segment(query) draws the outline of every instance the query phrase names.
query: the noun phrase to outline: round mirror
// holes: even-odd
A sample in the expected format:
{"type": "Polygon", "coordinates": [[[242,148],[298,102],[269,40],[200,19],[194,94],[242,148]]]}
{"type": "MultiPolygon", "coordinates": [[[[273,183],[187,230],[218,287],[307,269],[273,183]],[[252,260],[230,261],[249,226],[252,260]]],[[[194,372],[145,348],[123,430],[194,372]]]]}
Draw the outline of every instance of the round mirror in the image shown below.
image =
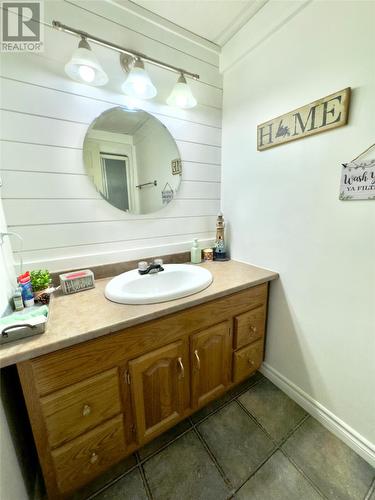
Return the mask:
{"type": "Polygon", "coordinates": [[[86,134],[83,147],[83,154],[86,171],[100,195],[116,208],[134,214],[145,214],[159,210],[173,199],[180,185],[182,170],[181,158],[175,141],[167,129],[157,118],[142,110],[130,110],[120,107],[116,107],[103,112],[90,126],[86,134]]]}

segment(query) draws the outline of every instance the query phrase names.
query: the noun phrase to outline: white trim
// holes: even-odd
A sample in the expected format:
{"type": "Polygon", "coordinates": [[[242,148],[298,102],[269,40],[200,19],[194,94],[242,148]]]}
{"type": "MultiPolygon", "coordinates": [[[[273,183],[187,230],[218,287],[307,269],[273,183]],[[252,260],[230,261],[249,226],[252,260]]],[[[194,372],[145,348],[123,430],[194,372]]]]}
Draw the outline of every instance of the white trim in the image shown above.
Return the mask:
{"type": "Polygon", "coordinates": [[[268,364],[264,362],[259,371],[302,407],[325,427],[345,443],[372,466],[375,467],[375,445],[370,442],[356,431],[296,385],[268,364]]]}
{"type": "Polygon", "coordinates": [[[230,38],[227,43],[223,45],[220,55],[220,61],[219,68],[221,73],[225,73],[241,62],[247,55],[263,43],[292,19],[301,11],[310,4],[314,0],[291,0],[287,2],[283,2],[275,0],[271,0],[262,6],[253,17],[250,18],[235,35],[230,38]]]}
{"type": "Polygon", "coordinates": [[[219,55],[221,51],[221,47],[231,39],[269,0],[255,0],[245,5],[235,18],[231,20],[213,40],[207,38],[181,26],[170,20],[136,3],[132,0],[104,0],[115,6],[133,14],[145,21],[154,25],[176,36],[183,38],[196,45],[219,55]]]}
{"type": "Polygon", "coordinates": [[[104,0],[123,10],[130,12],[140,18],[175,35],[185,39],[192,43],[216,54],[220,54],[220,47],[215,43],[190,31],[147,9],[129,0],[104,0]]]}
{"type": "Polygon", "coordinates": [[[215,38],[215,43],[221,47],[231,40],[242,27],[253,17],[257,14],[257,12],[270,0],[255,0],[246,4],[244,9],[238,14],[236,18],[231,21],[215,38]]]}

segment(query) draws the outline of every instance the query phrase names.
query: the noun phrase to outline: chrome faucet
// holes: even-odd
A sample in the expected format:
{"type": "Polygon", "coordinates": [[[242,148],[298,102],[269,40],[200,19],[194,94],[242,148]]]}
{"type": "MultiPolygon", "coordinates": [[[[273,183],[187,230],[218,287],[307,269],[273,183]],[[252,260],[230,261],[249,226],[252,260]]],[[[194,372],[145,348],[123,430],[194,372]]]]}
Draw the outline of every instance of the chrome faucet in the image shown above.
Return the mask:
{"type": "Polygon", "coordinates": [[[155,259],[153,263],[149,265],[146,261],[142,261],[138,263],[138,273],[142,275],[159,273],[160,272],[165,270],[162,266],[163,262],[162,259],[155,259]]]}

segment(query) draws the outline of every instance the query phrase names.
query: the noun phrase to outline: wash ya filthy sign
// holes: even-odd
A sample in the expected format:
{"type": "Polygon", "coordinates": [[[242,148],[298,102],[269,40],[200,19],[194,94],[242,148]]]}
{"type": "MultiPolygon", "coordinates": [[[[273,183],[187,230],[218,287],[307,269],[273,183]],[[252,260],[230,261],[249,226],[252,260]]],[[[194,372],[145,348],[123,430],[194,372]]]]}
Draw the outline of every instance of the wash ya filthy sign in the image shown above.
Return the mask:
{"type": "Polygon", "coordinates": [[[372,159],[365,162],[358,162],[354,161],[342,165],[342,172],[339,199],[344,201],[349,200],[375,200],[375,159],[372,159]]]}
{"type": "Polygon", "coordinates": [[[257,149],[261,151],[284,143],[298,139],[347,124],[350,96],[350,87],[340,91],[306,105],[295,110],[261,124],[257,128],[257,149]]]}

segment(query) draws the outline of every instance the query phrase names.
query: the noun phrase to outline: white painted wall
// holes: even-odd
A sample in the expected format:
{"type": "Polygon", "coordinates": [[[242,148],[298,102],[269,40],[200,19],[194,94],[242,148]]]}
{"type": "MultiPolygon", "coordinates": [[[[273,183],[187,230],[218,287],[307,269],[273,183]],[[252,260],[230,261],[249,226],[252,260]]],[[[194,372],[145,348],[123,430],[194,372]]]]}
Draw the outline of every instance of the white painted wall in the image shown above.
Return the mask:
{"type": "Polygon", "coordinates": [[[25,239],[25,260],[28,268],[46,267],[53,270],[112,262],[189,249],[194,236],[203,240],[212,239],[215,229],[215,216],[219,208],[222,86],[222,78],[218,70],[219,58],[213,46],[166,30],[111,2],[92,0],[47,0],[45,4],[45,52],[40,54],[1,54],[2,148],[1,164],[4,183],[3,194],[5,215],[10,229],[19,232],[25,239]],[[125,76],[120,67],[118,53],[92,45],[111,81],[105,88],[95,88],[71,81],[64,73],[64,66],[77,46],[78,39],[53,29],[51,25],[53,18],[95,34],[100,37],[199,73],[201,80],[190,84],[200,105],[191,110],[176,110],[166,105],[165,101],[177,78],[174,73],[149,65],[147,69],[159,92],[157,100],[141,103],[142,108],[152,113],[166,125],[176,140],[183,160],[182,184],[176,199],[164,209],[153,214],[135,217],[124,213],[106,203],[94,189],[85,173],[82,158],[82,144],[88,125],[104,110],[128,102],[120,89],[125,76]]]}
{"type": "MultiPolygon", "coordinates": [[[[266,360],[267,374],[298,393],[329,419],[363,456],[370,460],[375,440],[374,412],[375,352],[375,217],[373,201],[342,202],[338,200],[341,163],[352,159],[375,141],[375,42],[373,34],[375,2],[333,1],[294,4],[294,13],[286,12],[284,26],[279,22],[257,27],[257,15],[244,29],[249,37],[238,34],[242,42],[232,38],[230,50],[224,46],[222,66],[224,70],[222,207],[228,222],[232,258],[279,271],[281,279],[271,287],[266,360]],[[261,152],[256,151],[256,128],[258,124],[348,86],[353,89],[349,125],[261,152]],[[259,39],[251,38],[258,33],[259,39]]],[[[260,18],[263,22],[272,17],[272,3],[278,9],[289,2],[270,2],[260,18]]]]}
{"type": "Polygon", "coordinates": [[[20,467],[16,455],[14,447],[9,430],[8,424],[6,418],[2,401],[0,401],[0,427],[1,431],[0,452],[0,463],[1,467],[0,472],[0,498],[3,500],[25,500],[29,498],[26,489],[22,476],[20,467]]]}

